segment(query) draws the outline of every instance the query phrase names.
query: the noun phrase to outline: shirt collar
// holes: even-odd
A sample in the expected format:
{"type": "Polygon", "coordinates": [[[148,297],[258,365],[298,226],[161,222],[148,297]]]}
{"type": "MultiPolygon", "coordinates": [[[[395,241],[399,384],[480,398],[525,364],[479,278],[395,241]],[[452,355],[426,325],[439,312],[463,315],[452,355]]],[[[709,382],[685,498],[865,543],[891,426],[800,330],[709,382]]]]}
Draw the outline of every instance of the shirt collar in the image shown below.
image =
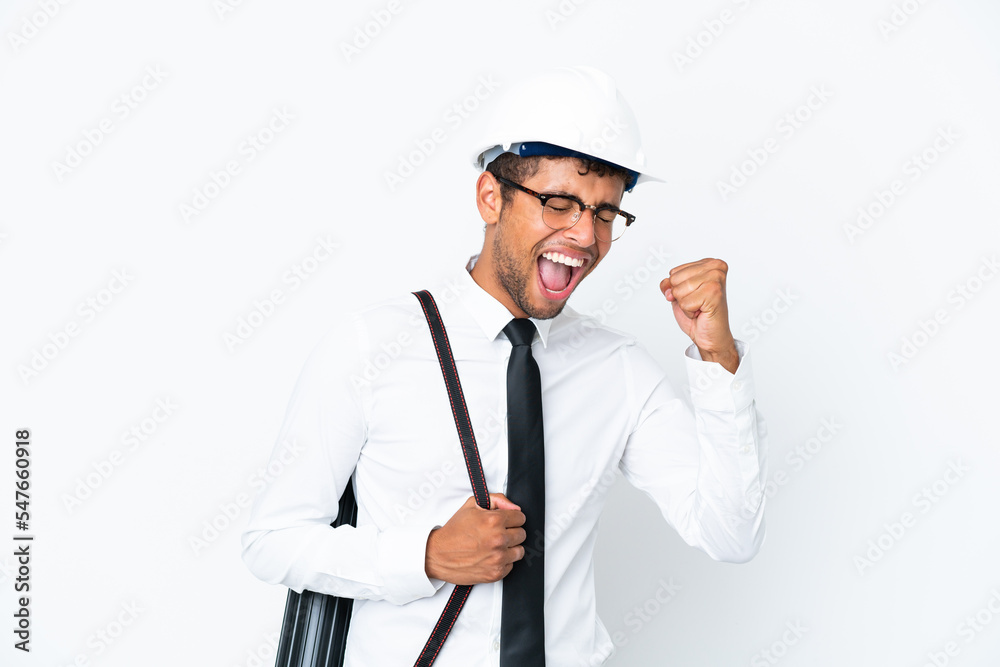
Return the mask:
{"type": "MultiPolygon", "coordinates": [[[[478,254],[472,256],[465,268],[458,271],[455,280],[460,287],[458,300],[469,312],[486,337],[490,340],[495,340],[513,317],[506,307],[476,283],[470,272],[479,256],[478,254]]],[[[542,319],[530,318],[535,326],[543,346],[547,347],[547,339],[553,319],[542,319]]]]}

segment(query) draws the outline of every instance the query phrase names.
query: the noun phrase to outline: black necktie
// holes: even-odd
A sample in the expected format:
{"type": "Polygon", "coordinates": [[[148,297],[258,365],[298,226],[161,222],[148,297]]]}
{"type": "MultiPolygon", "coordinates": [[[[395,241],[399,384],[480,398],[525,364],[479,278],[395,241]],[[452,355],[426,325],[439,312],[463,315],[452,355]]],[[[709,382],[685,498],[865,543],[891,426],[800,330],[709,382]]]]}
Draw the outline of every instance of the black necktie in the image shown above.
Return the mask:
{"type": "Polygon", "coordinates": [[[538,367],[531,354],[531,344],[535,331],[535,325],[529,319],[514,319],[503,330],[513,346],[507,370],[508,474],[507,497],[521,508],[526,518],[525,558],[513,564],[513,569],[503,580],[500,666],[505,667],[541,667],[545,666],[544,643],[544,529],[545,497],[544,472],[545,468],[540,379],[538,367]]]}

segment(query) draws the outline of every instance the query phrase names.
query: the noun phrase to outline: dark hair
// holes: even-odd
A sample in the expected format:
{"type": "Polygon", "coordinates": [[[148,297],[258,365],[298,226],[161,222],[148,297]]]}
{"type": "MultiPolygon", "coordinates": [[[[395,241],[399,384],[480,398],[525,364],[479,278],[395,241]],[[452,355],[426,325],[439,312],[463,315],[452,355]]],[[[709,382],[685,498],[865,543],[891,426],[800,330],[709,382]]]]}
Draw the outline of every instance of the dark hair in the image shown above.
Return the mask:
{"type": "MultiPolygon", "coordinates": [[[[486,169],[496,177],[501,177],[517,183],[522,183],[536,174],[543,159],[554,160],[562,160],[569,159],[576,160],[579,165],[578,173],[584,176],[592,171],[599,177],[609,176],[619,179],[624,187],[629,181],[631,175],[625,170],[594,159],[557,156],[536,156],[522,157],[508,152],[501,154],[490,163],[486,169]]],[[[501,182],[502,208],[514,195],[515,189],[501,182]]]]}

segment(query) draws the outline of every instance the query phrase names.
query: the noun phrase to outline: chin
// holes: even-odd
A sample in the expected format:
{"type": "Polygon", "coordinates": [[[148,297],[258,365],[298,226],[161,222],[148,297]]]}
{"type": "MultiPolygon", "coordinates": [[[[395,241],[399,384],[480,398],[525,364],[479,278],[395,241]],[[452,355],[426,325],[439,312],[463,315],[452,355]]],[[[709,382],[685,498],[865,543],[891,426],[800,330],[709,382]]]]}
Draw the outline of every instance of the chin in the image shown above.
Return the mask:
{"type": "Polygon", "coordinates": [[[548,299],[539,294],[533,294],[526,292],[518,306],[530,317],[541,320],[553,318],[560,314],[568,302],[568,295],[559,300],[548,299]]]}

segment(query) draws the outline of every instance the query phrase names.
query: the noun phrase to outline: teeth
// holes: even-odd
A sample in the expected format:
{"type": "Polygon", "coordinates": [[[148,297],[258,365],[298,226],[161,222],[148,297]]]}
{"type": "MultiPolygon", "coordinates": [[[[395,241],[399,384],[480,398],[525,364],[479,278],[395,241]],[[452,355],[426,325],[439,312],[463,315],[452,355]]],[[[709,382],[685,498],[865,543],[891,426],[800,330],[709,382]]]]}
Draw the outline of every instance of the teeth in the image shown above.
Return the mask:
{"type": "Polygon", "coordinates": [[[557,252],[545,252],[542,256],[551,261],[564,264],[573,267],[579,267],[583,265],[585,261],[584,259],[574,259],[557,252]]]}

